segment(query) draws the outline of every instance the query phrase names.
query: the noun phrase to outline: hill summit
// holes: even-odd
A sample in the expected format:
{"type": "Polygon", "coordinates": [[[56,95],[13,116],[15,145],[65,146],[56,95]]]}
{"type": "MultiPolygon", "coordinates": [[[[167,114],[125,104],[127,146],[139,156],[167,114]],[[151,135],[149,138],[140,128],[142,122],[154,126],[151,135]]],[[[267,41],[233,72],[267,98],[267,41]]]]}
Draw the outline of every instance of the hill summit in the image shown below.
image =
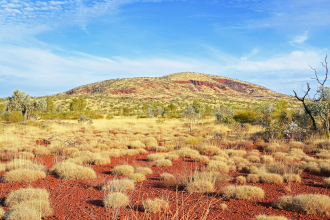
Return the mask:
{"type": "Polygon", "coordinates": [[[287,98],[288,96],[274,92],[264,87],[246,82],[224,77],[199,73],[189,72],[182,72],[159,77],[139,77],[135,78],[113,79],[81,86],[70,90],[64,93],[71,95],[95,95],[100,94],[113,97],[114,98],[128,98],[142,100],[160,99],[191,98],[200,98],[221,97],[230,99],[237,98],[248,98],[257,97],[266,99],[275,98],[287,98]]]}

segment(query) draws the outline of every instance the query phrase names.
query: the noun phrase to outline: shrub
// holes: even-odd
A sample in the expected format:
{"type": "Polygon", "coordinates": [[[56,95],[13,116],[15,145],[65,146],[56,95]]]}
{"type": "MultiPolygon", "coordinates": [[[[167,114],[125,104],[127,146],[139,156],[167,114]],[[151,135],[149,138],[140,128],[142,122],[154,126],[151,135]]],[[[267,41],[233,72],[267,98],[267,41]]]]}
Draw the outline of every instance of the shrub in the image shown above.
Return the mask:
{"type": "Polygon", "coordinates": [[[145,175],[149,175],[153,173],[153,172],[150,168],[146,167],[136,167],[135,169],[135,173],[140,173],[145,175]]]}
{"type": "Polygon", "coordinates": [[[307,214],[311,214],[328,215],[330,214],[330,197],[325,195],[317,194],[301,194],[293,197],[291,196],[284,196],[280,198],[278,202],[273,203],[272,206],[281,209],[298,212],[303,212],[307,214]]]}
{"type": "Polygon", "coordinates": [[[110,120],[114,118],[115,117],[111,114],[107,114],[105,118],[105,119],[110,120]]]}
{"type": "Polygon", "coordinates": [[[259,156],[247,156],[247,160],[250,162],[255,163],[259,163],[260,161],[260,160],[259,156]]]}
{"type": "Polygon", "coordinates": [[[129,204],[129,200],[128,196],[120,192],[115,192],[107,195],[104,200],[104,204],[106,208],[117,208],[127,206],[129,204]]]}
{"type": "Polygon", "coordinates": [[[1,164],[0,162],[0,172],[4,172],[6,169],[6,165],[5,164],[1,164]]]}
{"type": "Polygon", "coordinates": [[[62,162],[58,163],[50,169],[50,173],[57,175],[59,178],[66,179],[92,179],[96,178],[96,174],[94,170],[92,168],[86,167],[81,166],[74,163],[68,162],[64,161],[66,162],[62,162]]]}
{"type": "Polygon", "coordinates": [[[14,159],[14,160],[6,164],[6,169],[7,171],[11,171],[17,169],[21,169],[21,168],[25,169],[36,170],[43,170],[45,169],[44,166],[36,164],[29,160],[21,159],[14,159]]]}
{"type": "Polygon", "coordinates": [[[259,173],[259,178],[261,183],[276,184],[282,184],[283,182],[283,178],[282,176],[278,174],[266,173],[261,173],[260,175],[259,173]]]}
{"type": "Polygon", "coordinates": [[[165,180],[165,181],[170,179],[174,179],[175,177],[171,174],[167,173],[164,173],[160,174],[160,180],[165,180]]]}
{"type": "Polygon", "coordinates": [[[229,198],[233,198],[241,200],[261,199],[264,198],[264,191],[260,187],[250,186],[237,186],[229,185],[221,190],[221,192],[223,196],[229,198]]]}
{"type": "Polygon", "coordinates": [[[164,200],[159,198],[154,198],[156,199],[148,199],[144,201],[143,202],[143,206],[145,211],[148,212],[153,213],[157,213],[161,211],[162,209],[165,210],[169,208],[169,206],[168,202],[164,200]]]}
{"type": "Polygon", "coordinates": [[[283,177],[284,181],[288,183],[295,182],[299,182],[299,183],[301,182],[301,178],[299,174],[284,174],[283,177]]]}
{"type": "Polygon", "coordinates": [[[73,154],[74,153],[79,152],[79,149],[75,148],[71,147],[73,148],[68,148],[64,149],[64,154],[69,155],[73,154]]]}
{"type": "Polygon", "coordinates": [[[158,145],[158,144],[157,140],[153,137],[148,137],[146,138],[142,141],[145,145],[147,148],[151,148],[159,146],[158,145]]]}
{"type": "Polygon", "coordinates": [[[144,174],[138,173],[134,173],[130,175],[129,178],[130,179],[134,181],[135,182],[141,182],[145,180],[146,178],[144,174]]]}
{"type": "Polygon", "coordinates": [[[270,164],[271,163],[274,161],[273,157],[269,155],[262,155],[264,156],[260,156],[262,157],[260,158],[262,163],[270,164]]]}
{"type": "Polygon", "coordinates": [[[172,165],[172,164],[171,160],[165,159],[160,159],[162,160],[158,160],[154,161],[154,166],[159,167],[173,166],[172,165]]]}
{"type": "Polygon", "coordinates": [[[209,162],[209,158],[206,156],[198,156],[194,158],[194,161],[197,162],[208,163],[209,162]]]}
{"type": "Polygon", "coordinates": [[[40,214],[36,211],[27,207],[20,206],[20,207],[10,211],[8,214],[8,217],[7,215],[6,220],[40,220],[40,214]]]}
{"type": "Polygon", "coordinates": [[[129,190],[133,190],[135,189],[135,185],[133,180],[124,178],[125,179],[116,179],[108,181],[108,182],[104,187],[103,185],[102,190],[107,190],[117,192],[125,192],[129,190]]]}
{"type": "Polygon", "coordinates": [[[247,183],[246,182],[246,178],[243,176],[238,176],[236,179],[236,183],[241,184],[247,183]]]}
{"type": "Polygon", "coordinates": [[[218,171],[224,173],[228,173],[229,171],[229,166],[225,163],[220,161],[212,160],[211,160],[208,165],[210,171],[218,171]]]}
{"type": "Polygon", "coordinates": [[[213,146],[204,146],[206,147],[202,147],[200,150],[200,153],[206,155],[211,155],[209,156],[217,155],[220,151],[221,150],[217,147],[213,146]]]}
{"type": "Polygon", "coordinates": [[[128,165],[118,165],[117,167],[116,165],[112,171],[112,173],[116,175],[129,176],[134,173],[134,168],[132,166],[128,165]]]}
{"type": "Polygon", "coordinates": [[[198,181],[189,182],[186,187],[186,190],[190,193],[210,193],[214,191],[214,187],[212,183],[210,181],[200,180],[196,180],[198,181]]]}
{"type": "Polygon", "coordinates": [[[15,123],[23,121],[23,117],[22,112],[18,111],[13,111],[15,112],[9,112],[6,117],[9,122],[15,123]]]}
{"type": "Polygon", "coordinates": [[[327,178],[323,180],[323,187],[328,188],[330,185],[330,178],[327,178]]]}
{"type": "Polygon", "coordinates": [[[36,170],[32,170],[20,168],[20,169],[13,170],[6,173],[3,178],[3,182],[9,183],[20,182],[27,182],[29,183],[40,179],[44,179],[46,177],[46,173],[44,171],[36,170]]]}
{"type": "Polygon", "coordinates": [[[5,214],[5,213],[4,209],[0,207],[0,219],[4,218],[5,214]]]}
{"type": "Polygon", "coordinates": [[[132,149],[146,148],[144,147],[146,147],[145,144],[143,144],[140,140],[137,140],[130,142],[128,147],[132,149]]]}
{"type": "Polygon", "coordinates": [[[263,215],[259,215],[257,216],[252,220],[288,220],[286,217],[282,216],[275,216],[263,215]]]}
{"type": "Polygon", "coordinates": [[[165,159],[166,154],[150,154],[147,156],[147,160],[149,161],[153,161],[158,160],[165,159]]]}
{"type": "Polygon", "coordinates": [[[34,188],[21,188],[17,190],[10,193],[5,201],[5,205],[9,207],[12,207],[16,205],[30,201],[38,200],[43,201],[48,201],[49,199],[49,194],[46,189],[34,188]]]}

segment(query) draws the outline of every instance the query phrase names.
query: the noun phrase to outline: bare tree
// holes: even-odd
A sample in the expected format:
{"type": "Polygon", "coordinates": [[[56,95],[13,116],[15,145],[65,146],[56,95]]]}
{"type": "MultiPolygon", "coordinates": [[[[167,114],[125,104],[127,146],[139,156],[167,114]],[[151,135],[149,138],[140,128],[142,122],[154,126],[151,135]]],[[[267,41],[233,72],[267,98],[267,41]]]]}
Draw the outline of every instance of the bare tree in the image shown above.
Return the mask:
{"type": "Polygon", "coordinates": [[[327,54],[325,57],[325,63],[321,62],[322,66],[326,69],[325,77],[323,81],[319,79],[318,74],[316,70],[310,66],[310,68],[314,71],[315,75],[315,78],[311,78],[316,80],[320,88],[311,100],[310,96],[309,98],[309,93],[311,89],[309,83],[307,83],[307,91],[304,91],[305,95],[301,98],[297,96],[297,93],[293,90],[295,94],[296,99],[302,102],[305,110],[306,112],[310,117],[312,121],[314,130],[317,130],[317,126],[316,123],[315,118],[312,113],[312,109],[306,103],[306,97],[316,104],[318,108],[318,112],[323,121],[324,126],[327,132],[328,130],[329,132],[329,125],[328,118],[324,116],[324,111],[321,110],[325,108],[322,102],[319,102],[326,99],[327,91],[328,91],[325,86],[324,86],[328,76],[327,58],[327,54]],[[315,96],[319,95],[319,97],[315,96]]]}

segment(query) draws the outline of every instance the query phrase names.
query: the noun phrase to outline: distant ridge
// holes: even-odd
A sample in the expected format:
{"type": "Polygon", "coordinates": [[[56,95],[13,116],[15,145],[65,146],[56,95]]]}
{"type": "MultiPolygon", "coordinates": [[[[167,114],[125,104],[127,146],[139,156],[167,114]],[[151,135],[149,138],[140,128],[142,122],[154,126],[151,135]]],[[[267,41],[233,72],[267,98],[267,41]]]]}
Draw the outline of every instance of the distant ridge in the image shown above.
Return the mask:
{"type": "Polygon", "coordinates": [[[117,98],[127,98],[143,100],[158,99],[166,99],[185,98],[189,97],[196,98],[200,98],[221,97],[231,99],[244,98],[265,98],[263,99],[289,98],[289,96],[274,92],[264,87],[250,83],[242,81],[224,77],[199,73],[189,72],[181,72],[159,77],[143,77],[119,79],[113,79],[81,86],[70,90],[59,95],[67,94],[68,95],[96,95],[100,94],[117,98]]]}

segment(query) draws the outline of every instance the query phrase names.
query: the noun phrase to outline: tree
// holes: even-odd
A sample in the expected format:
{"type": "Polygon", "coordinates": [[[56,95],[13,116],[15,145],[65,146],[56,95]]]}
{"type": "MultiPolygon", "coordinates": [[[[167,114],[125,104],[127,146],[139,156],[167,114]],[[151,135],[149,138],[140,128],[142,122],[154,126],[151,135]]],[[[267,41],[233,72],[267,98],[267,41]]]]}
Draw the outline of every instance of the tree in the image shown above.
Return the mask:
{"type": "Polygon", "coordinates": [[[47,98],[46,96],[47,110],[46,108],[47,112],[51,112],[55,110],[55,106],[53,100],[54,99],[50,96],[48,96],[47,98]]]}
{"type": "Polygon", "coordinates": [[[81,98],[77,99],[79,98],[74,98],[70,104],[70,111],[78,111],[82,112],[86,107],[87,105],[87,101],[85,99],[81,98]]]}
{"type": "Polygon", "coordinates": [[[233,123],[234,121],[233,117],[235,112],[235,111],[231,106],[223,105],[221,106],[216,108],[215,111],[215,116],[218,123],[222,123],[223,122],[229,124],[233,123]]]}
{"type": "Polygon", "coordinates": [[[315,79],[319,87],[319,88],[313,98],[309,98],[309,93],[311,89],[309,83],[305,83],[307,84],[307,89],[303,97],[298,97],[297,93],[293,90],[294,93],[297,100],[301,101],[305,110],[305,111],[309,116],[312,121],[313,125],[313,130],[317,130],[318,129],[316,123],[315,117],[312,112],[312,110],[309,106],[307,101],[306,98],[307,97],[317,106],[318,112],[323,121],[323,125],[326,132],[329,134],[329,121],[326,115],[328,112],[328,105],[324,104],[327,100],[328,88],[324,86],[328,76],[327,58],[327,54],[325,57],[325,63],[321,62],[322,65],[325,69],[325,76],[324,80],[320,80],[318,76],[318,74],[316,70],[310,66],[310,67],[314,72],[315,76],[316,77],[311,79],[315,79]]]}
{"type": "Polygon", "coordinates": [[[13,112],[22,112],[23,119],[29,119],[34,116],[37,120],[37,114],[46,109],[47,107],[47,103],[45,99],[41,99],[38,101],[34,101],[30,95],[27,95],[19,90],[15,90],[17,91],[14,91],[11,97],[9,97],[9,102],[7,103],[6,110],[8,113],[13,112]]]}
{"type": "Polygon", "coordinates": [[[191,106],[188,105],[184,111],[183,115],[182,113],[182,117],[181,119],[183,124],[187,125],[188,127],[189,132],[191,132],[193,130],[193,126],[196,122],[197,118],[198,120],[198,115],[195,111],[195,109],[191,106]]]}
{"type": "Polygon", "coordinates": [[[205,105],[204,105],[200,102],[198,100],[194,100],[193,103],[192,107],[194,108],[195,112],[197,115],[198,119],[196,123],[199,123],[199,119],[203,117],[206,109],[205,105]]]}
{"type": "Polygon", "coordinates": [[[169,108],[172,113],[176,111],[177,110],[177,106],[172,102],[170,102],[170,103],[167,107],[169,108]]]}

